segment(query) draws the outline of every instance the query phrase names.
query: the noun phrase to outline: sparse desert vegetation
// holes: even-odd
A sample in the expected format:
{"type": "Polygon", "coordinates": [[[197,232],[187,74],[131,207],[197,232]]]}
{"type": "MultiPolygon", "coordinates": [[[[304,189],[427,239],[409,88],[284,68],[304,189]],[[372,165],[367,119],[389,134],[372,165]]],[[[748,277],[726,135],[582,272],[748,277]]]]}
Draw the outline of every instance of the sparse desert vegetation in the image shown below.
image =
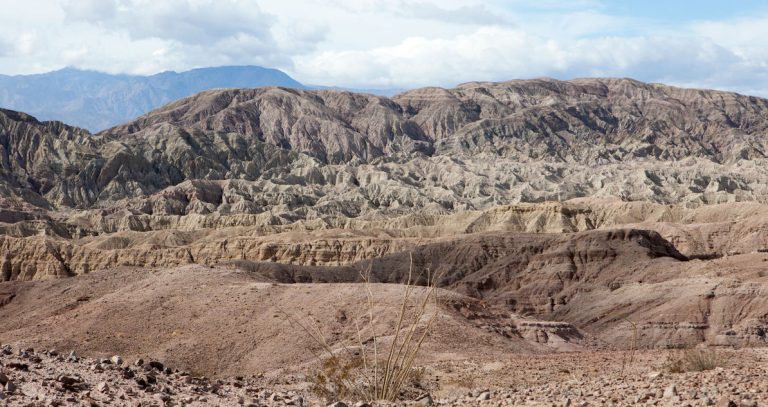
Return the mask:
{"type": "Polygon", "coordinates": [[[726,367],[728,363],[728,353],[721,350],[697,348],[693,349],[687,349],[671,355],[665,364],[665,369],[671,373],[675,373],[698,372],[710,370],[720,367],[726,367]]]}

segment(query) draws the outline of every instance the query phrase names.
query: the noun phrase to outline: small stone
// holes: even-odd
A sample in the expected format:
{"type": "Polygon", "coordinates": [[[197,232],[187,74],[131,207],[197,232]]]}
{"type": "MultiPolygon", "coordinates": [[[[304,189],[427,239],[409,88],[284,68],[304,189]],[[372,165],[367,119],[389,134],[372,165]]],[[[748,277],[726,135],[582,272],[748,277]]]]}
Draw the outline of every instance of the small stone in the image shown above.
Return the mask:
{"type": "Polygon", "coordinates": [[[336,401],[327,405],[327,407],[347,407],[349,406],[345,403],[340,401],[336,401]]]}
{"type": "Polygon", "coordinates": [[[99,382],[97,386],[97,390],[102,393],[106,393],[109,392],[109,385],[105,382],[99,382]]]}
{"type": "Polygon", "coordinates": [[[353,407],[370,407],[372,406],[368,403],[363,401],[359,401],[353,405],[355,406],[353,407]]]}
{"type": "Polygon", "coordinates": [[[9,379],[4,373],[0,372],[0,385],[4,385],[3,386],[9,381],[9,379]]]}
{"type": "Polygon", "coordinates": [[[119,366],[122,365],[123,361],[121,357],[117,355],[110,357],[110,361],[114,364],[119,366]]]}
{"type": "Polygon", "coordinates": [[[134,362],[135,367],[136,366],[142,366],[144,365],[144,361],[141,357],[134,362]]]}
{"type": "Polygon", "coordinates": [[[736,403],[728,398],[727,396],[724,396],[720,398],[716,404],[717,407],[738,407],[736,403]]]}
{"type": "Polygon", "coordinates": [[[65,375],[60,375],[55,379],[59,382],[68,385],[70,385],[78,383],[79,381],[76,377],[65,375]]]}
{"type": "Polygon", "coordinates": [[[657,379],[663,377],[663,373],[659,371],[654,371],[656,372],[651,372],[648,376],[648,378],[652,380],[657,379]]]}
{"type": "Polygon", "coordinates": [[[429,393],[425,393],[416,398],[415,401],[417,404],[421,404],[425,406],[431,406],[433,403],[433,399],[429,393]]]}
{"type": "Polygon", "coordinates": [[[14,382],[9,380],[5,385],[4,390],[5,388],[5,392],[10,394],[14,393],[17,388],[17,387],[14,383],[14,382]]]}
{"type": "Polygon", "coordinates": [[[671,383],[671,385],[667,387],[664,391],[663,396],[665,398],[671,398],[677,395],[677,390],[675,385],[671,383]]]}
{"type": "Polygon", "coordinates": [[[127,379],[131,379],[135,377],[135,373],[130,369],[126,367],[126,368],[123,369],[122,374],[123,378],[127,379]]]}
{"type": "Polygon", "coordinates": [[[157,370],[162,372],[164,368],[164,366],[161,362],[157,361],[150,361],[149,364],[149,366],[157,370]]]}
{"type": "Polygon", "coordinates": [[[486,391],[481,392],[477,398],[476,397],[476,401],[482,401],[489,400],[490,398],[490,392],[486,390],[486,391]]]}

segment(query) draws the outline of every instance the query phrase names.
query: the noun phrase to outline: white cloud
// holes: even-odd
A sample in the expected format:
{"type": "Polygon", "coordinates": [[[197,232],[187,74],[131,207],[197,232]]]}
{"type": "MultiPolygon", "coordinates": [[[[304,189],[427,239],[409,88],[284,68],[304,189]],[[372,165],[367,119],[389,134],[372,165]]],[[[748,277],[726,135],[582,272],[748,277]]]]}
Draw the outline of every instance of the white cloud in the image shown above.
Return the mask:
{"type": "Polygon", "coordinates": [[[262,12],[255,2],[240,0],[210,0],[200,1],[178,0],[123,0],[111,23],[117,28],[127,31],[133,39],[155,38],[178,41],[180,43],[190,45],[214,45],[221,41],[244,37],[256,39],[274,46],[270,30],[272,17],[262,12]]]}
{"type": "Polygon", "coordinates": [[[13,45],[8,42],[1,39],[0,40],[0,57],[3,57],[11,55],[11,51],[13,50],[13,45]]]}
{"type": "Polygon", "coordinates": [[[437,21],[456,24],[481,25],[487,25],[506,24],[510,23],[509,15],[501,9],[492,5],[493,2],[470,0],[446,0],[439,2],[423,0],[362,0],[355,2],[336,0],[331,0],[330,3],[342,9],[355,13],[368,13],[373,12],[387,15],[394,17],[437,21]]]}
{"type": "Polygon", "coordinates": [[[708,80],[720,71],[722,64],[731,65],[741,62],[737,56],[711,42],[685,37],[601,37],[569,41],[559,40],[531,35],[522,30],[493,27],[479,29],[472,33],[448,39],[410,38],[394,46],[361,51],[324,52],[313,56],[299,58],[296,64],[296,74],[317,81],[327,80],[331,83],[348,82],[353,86],[409,87],[424,84],[443,85],[475,80],[501,80],[542,76],[570,77],[579,76],[630,76],[656,80],[678,81],[691,79],[708,80]]]}
{"type": "Polygon", "coordinates": [[[82,20],[98,22],[113,18],[117,12],[118,2],[115,0],[63,0],[61,5],[68,17],[75,20],[82,20]]]}
{"type": "Polygon", "coordinates": [[[756,16],[748,18],[741,18],[730,21],[706,21],[693,24],[692,31],[702,37],[707,38],[733,50],[737,54],[746,59],[757,59],[765,60],[768,56],[768,16],[756,16]]]}
{"type": "MultiPolygon", "coordinates": [[[[255,1],[243,0],[71,0],[64,0],[62,6],[68,20],[92,25],[104,31],[127,34],[131,41],[158,40],[169,43],[165,49],[184,54],[179,59],[189,64],[206,61],[217,61],[221,63],[233,63],[239,59],[260,62],[266,64],[289,64],[293,51],[277,41],[271,30],[275,17],[263,12],[255,1]]],[[[306,50],[306,46],[299,49],[306,50]]]]}

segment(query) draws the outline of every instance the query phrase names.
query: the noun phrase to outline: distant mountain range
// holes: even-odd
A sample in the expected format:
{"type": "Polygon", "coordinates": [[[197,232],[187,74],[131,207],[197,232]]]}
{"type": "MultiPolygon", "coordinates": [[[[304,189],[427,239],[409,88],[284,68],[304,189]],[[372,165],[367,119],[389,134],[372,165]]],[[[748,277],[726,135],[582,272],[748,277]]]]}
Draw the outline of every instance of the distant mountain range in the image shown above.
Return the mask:
{"type": "Polygon", "coordinates": [[[69,68],[43,74],[10,76],[0,75],[0,107],[29,113],[42,120],[56,120],[81,127],[95,132],[130,120],[168,103],[208,89],[221,88],[250,88],[266,86],[278,86],[302,89],[308,88],[281,71],[254,66],[229,66],[198,69],[180,73],[165,72],[149,76],[119,75],[69,68]]]}

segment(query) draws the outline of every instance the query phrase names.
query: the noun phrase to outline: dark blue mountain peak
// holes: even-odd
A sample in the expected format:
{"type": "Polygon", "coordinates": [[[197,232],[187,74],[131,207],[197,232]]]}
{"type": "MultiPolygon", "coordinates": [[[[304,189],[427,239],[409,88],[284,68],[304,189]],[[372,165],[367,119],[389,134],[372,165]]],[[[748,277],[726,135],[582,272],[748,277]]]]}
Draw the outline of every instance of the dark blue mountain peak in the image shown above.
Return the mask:
{"type": "Polygon", "coordinates": [[[205,90],[219,88],[250,88],[268,86],[278,86],[303,89],[307,88],[280,70],[255,66],[230,66],[199,68],[184,72],[167,71],[148,76],[107,73],[69,66],[58,70],[41,74],[8,76],[0,75],[0,107],[29,113],[41,120],[56,120],[95,131],[101,130],[127,121],[173,101],[205,90]]]}

